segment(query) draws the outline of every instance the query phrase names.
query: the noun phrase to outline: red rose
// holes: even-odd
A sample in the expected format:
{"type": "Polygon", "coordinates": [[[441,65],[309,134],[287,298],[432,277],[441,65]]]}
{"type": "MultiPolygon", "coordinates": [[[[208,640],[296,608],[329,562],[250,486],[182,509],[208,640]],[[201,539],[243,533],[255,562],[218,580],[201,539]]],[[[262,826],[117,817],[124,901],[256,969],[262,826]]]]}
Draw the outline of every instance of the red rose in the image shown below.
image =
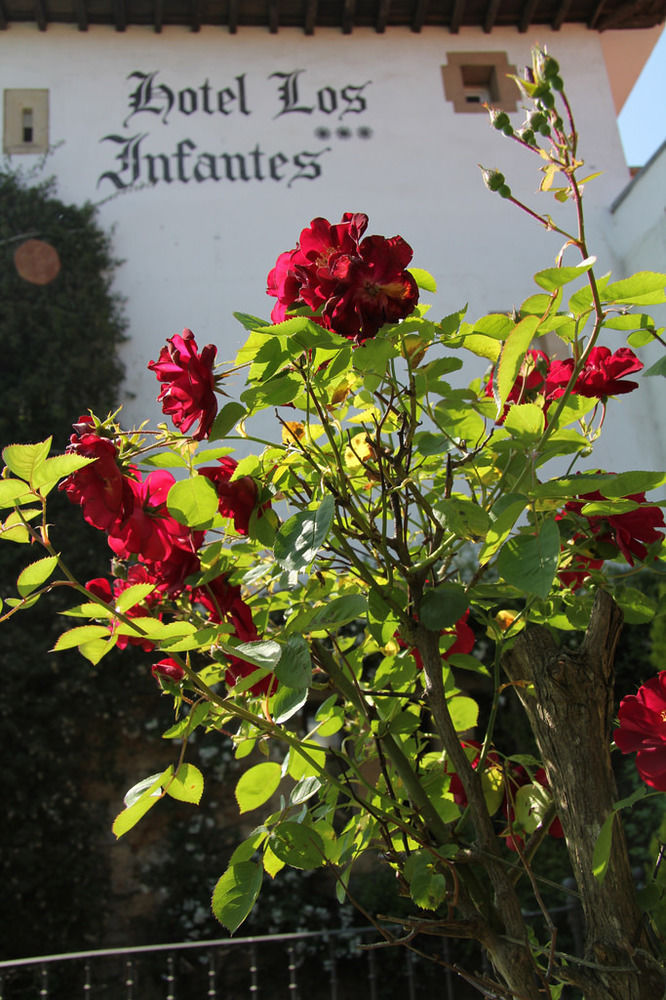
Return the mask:
{"type": "Polygon", "coordinates": [[[128,558],[133,554],[137,554],[150,563],[168,559],[174,547],[183,547],[189,537],[189,529],[180,524],[167,512],[166,501],[169,490],[176,480],[167,470],[156,470],[148,475],[144,482],[137,471],[137,479],[124,477],[124,483],[127,495],[124,518],[110,527],[108,541],[110,546],[119,558],[128,558]]]}
{"type": "MultiPolygon", "coordinates": [[[[658,529],[666,527],[660,506],[647,504],[645,493],[641,492],[624,498],[643,505],[637,509],[623,513],[599,516],[585,515],[590,530],[593,536],[595,555],[603,555],[607,558],[613,558],[613,548],[623,554],[629,565],[634,566],[634,557],[643,561],[647,555],[646,545],[651,545],[662,540],[663,536],[658,529]],[[611,546],[608,554],[598,546],[611,546]]],[[[558,519],[562,519],[569,512],[580,515],[584,502],[602,501],[606,500],[600,492],[596,491],[581,495],[578,500],[568,502],[558,519]]]]}
{"type": "MultiPolygon", "coordinates": [[[[238,534],[247,535],[251,516],[257,503],[258,489],[254,480],[249,476],[243,476],[236,480],[231,480],[238,463],[228,455],[219,459],[217,466],[201,468],[199,472],[213,483],[219,498],[218,509],[222,516],[233,518],[234,527],[238,534]]],[[[262,505],[262,510],[270,505],[262,505]]]]}
{"type": "Polygon", "coordinates": [[[176,335],[166,341],[170,346],[162,348],[158,361],[151,361],[148,366],[163,385],[158,398],[164,413],[170,416],[175,426],[185,434],[197,420],[199,425],[192,437],[198,441],[207,436],[217,413],[213,367],[217,348],[210,344],[205,346],[199,355],[194,335],[191,330],[185,329],[182,336],[176,335]]]}
{"type": "MultiPolygon", "coordinates": [[[[601,399],[610,396],[629,393],[638,387],[638,383],[631,381],[621,381],[626,375],[639,371],[644,367],[642,363],[629,348],[620,348],[613,355],[608,348],[601,346],[592,349],[574,385],[573,392],[584,397],[601,399]]],[[[546,381],[546,398],[550,400],[558,398],[563,395],[574,368],[574,361],[570,358],[564,360],[551,362],[546,381]]]]}
{"type": "Polygon", "coordinates": [[[630,695],[622,699],[618,712],[619,728],[614,731],[614,741],[623,754],[637,752],[636,765],[641,778],[647,785],[661,791],[666,791],[666,671],[661,671],[658,675],[641,686],[636,695],[630,695]]]}
{"type": "Polygon", "coordinates": [[[60,489],[64,490],[71,501],[82,506],[84,519],[90,524],[100,530],[108,531],[111,527],[123,514],[125,498],[122,472],[117,463],[118,452],[115,446],[109,439],[84,431],[81,435],[73,434],[67,451],[95,459],[95,461],[67,477],[60,485],[60,489]]]}
{"type": "Polygon", "coordinates": [[[151,671],[153,676],[158,680],[161,678],[177,683],[181,681],[185,675],[183,668],[172,658],[167,657],[153,666],[151,671]]]}
{"type": "Polygon", "coordinates": [[[388,239],[375,235],[360,241],[368,222],[367,215],[346,213],[337,226],[321,218],[313,220],[310,227],[302,231],[299,244],[294,250],[281,254],[268,277],[267,293],[279,299],[271,314],[273,322],[281,322],[292,307],[307,306],[315,313],[317,322],[347,338],[360,342],[375,335],[383,324],[395,322],[412,313],[418,301],[418,289],[413,278],[405,269],[412,256],[412,249],[400,236],[388,239]]]}

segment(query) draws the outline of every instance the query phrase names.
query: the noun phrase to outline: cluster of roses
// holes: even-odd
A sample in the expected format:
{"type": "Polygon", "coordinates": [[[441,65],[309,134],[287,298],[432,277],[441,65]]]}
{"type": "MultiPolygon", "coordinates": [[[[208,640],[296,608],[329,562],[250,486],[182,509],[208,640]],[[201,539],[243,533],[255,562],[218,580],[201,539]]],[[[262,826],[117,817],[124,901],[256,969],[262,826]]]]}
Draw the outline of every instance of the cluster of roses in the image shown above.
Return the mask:
{"type": "MultiPolygon", "coordinates": [[[[606,347],[599,346],[591,350],[573,386],[572,394],[590,398],[605,399],[610,396],[628,393],[639,387],[637,382],[624,380],[627,375],[640,371],[644,366],[631,349],[622,347],[613,353],[606,347]]],[[[499,422],[504,420],[508,411],[508,404],[531,402],[542,396],[546,412],[549,404],[563,395],[571,379],[575,366],[574,358],[552,359],[541,350],[531,348],[526,355],[517,378],[507,398],[507,404],[499,422]]],[[[493,397],[495,368],[483,388],[486,396],[493,397]]]]}
{"type": "Polygon", "coordinates": [[[360,213],[345,213],[340,223],[334,226],[321,217],[312,220],[310,227],[302,230],[297,247],[281,254],[268,277],[267,293],[278,300],[270,315],[274,323],[282,322],[291,309],[309,307],[320,324],[357,343],[374,336],[383,324],[396,322],[410,314],[418,303],[418,290],[415,280],[406,269],[412,257],[412,248],[400,237],[386,238],[379,236],[371,236],[361,239],[367,227],[369,217],[360,213]]]}
{"type": "MultiPolygon", "coordinates": [[[[134,618],[156,614],[176,599],[187,600],[211,623],[230,623],[236,636],[242,643],[259,639],[249,606],[242,600],[240,587],[231,585],[226,574],[201,584],[187,582],[200,576],[201,566],[198,553],[204,541],[204,532],[182,525],[168,512],[167,496],[176,479],[167,470],[156,470],[144,477],[136,466],[121,461],[114,441],[100,433],[91,417],[82,417],[76,425],[67,450],[95,460],[71,475],[61,485],[70,500],[81,505],[85,521],[105,532],[114,556],[125,564],[113,581],[97,577],[86,585],[92,595],[113,606],[125,589],[136,584],[149,584],[154,588],[145,601],[131,608],[127,615],[134,618]]],[[[157,361],[149,364],[163,385],[160,396],[164,409],[182,430],[187,430],[196,420],[200,422],[195,437],[207,436],[217,408],[213,390],[212,365],[216,349],[208,344],[199,355],[193,334],[187,329],[182,336],[173,336],[157,361]]],[[[219,514],[232,519],[236,533],[246,536],[250,518],[257,505],[258,488],[251,476],[233,478],[237,464],[233,458],[223,457],[214,465],[199,470],[216,488],[219,514]]],[[[257,669],[250,663],[230,656],[226,674],[227,683],[232,684],[257,669]]],[[[154,673],[178,681],[184,676],[181,666],[171,657],[154,666],[154,673]]],[[[153,643],[138,636],[117,636],[117,644],[123,649],[130,642],[151,650],[153,643]]],[[[258,682],[252,693],[261,694],[269,690],[275,679],[267,677],[258,682]]]]}
{"type": "Polygon", "coordinates": [[[649,556],[648,547],[663,541],[663,536],[660,530],[666,527],[660,506],[646,503],[645,492],[629,495],[625,498],[641,505],[632,510],[617,514],[593,515],[582,515],[582,509],[585,504],[606,499],[597,490],[566,503],[561,513],[557,516],[559,521],[570,524],[572,531],[570,542],[572,546],[569,565],[558,574],[562,583],[574,590],[579,589],[594,570],[600,569],[606,559],[617,559],[621,554],[630,565],[634,567],[634,558],[644,562],[649,556]],[[577,530],[580,524],[584,524],[584,530],[577,530]]]}

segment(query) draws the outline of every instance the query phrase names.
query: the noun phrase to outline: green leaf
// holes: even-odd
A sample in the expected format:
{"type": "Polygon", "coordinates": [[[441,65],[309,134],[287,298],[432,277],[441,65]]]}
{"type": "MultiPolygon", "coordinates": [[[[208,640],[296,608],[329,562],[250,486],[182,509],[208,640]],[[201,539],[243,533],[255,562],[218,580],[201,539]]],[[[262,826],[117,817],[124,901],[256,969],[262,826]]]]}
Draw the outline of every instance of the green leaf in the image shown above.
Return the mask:
{"type": "Polygon", "coordinates": [[[52,651],[60,651],[73,648],[99,638],[108,638],[109,632],[109,627],[102,625],[89,625],[87,626],[82,626],[71,629],[61,635],[56,642],[52,651]]]}
{"type": "Polygon", "coordinates": [[[274,828],[270,833],[269,844],[271,849],[276,856],[292,867],[304,870],[312,870],[322,865],[325,860],[325,851],[323,842],[320,836],[312,827],[293,822],[283,822],[274,828]]]}
{"type": "Polygon", "coordinates": [[[211,428],[208,438],[209,441],[215,441],[226,437],[235,425],[245,416],[247,411],[243,405],[236,401],[231,401],[224,406],[218,413],[211,428]]]}
{"type": "Polygon", "coordinates": [[[417,851],[409,855],[405,864],[404,872],[409,884],[411,898],[416,905],[422,909],[435,910],[446,899],[446,881],[443,875],[435,870],[431,856],[423,851],[417,851]]]}
{"type": "Polygon", "coordinates": [[[437,504],[437,509],[444,515],[448,528],[461,538],[476,540],[486,537],[490,524],[490,517],[482,507],[474,501],[464,497],[456,497],[446,498],[437,504]]]}
{"type": "Polygon", "coordinates": [[[124,613],[133,607],[141,603],[155,588],[155,584],[137,584],[129,587],[121,593],[115,602],[115,606],[118,612],[124,613]]]}
{"type": "Polygon", "coordinates": [[[408,272],[412,275],[418,287],[422,289],[433,293],[437,293],[437,285],[433,276],[428,272],[420,268],[407,268],[408,272]]]}
{"type": "Polygon", "coordinates": [[[280,686],[271,701],[271,713],[274,719],[277,724],[282,724],[294,715],[304,706],[308,699],[309,693],[308,687],[296,688],[286,686],[280,686]]]}
{"type": "Polygon", "coordinates": [[[472,729],[476,726],[478,720],[479,708],[477,704],[473,699],[466,696],[454,696],[447,701],[448,708],[455,728],[457,732],[461,732],[472,729]]]}
{"type": "Polygon", "coordinates": [[[539,318],[535,316],[527,316],[513,329],[505,343],[500,356],[497,369],[498,413],[500,413],[519,374],[521,366],[539,323],[539,318]]]}
{"type": "Polygon", "coordinates": [[[188,763],[182,763],[174,776],[166,785],[165,790],[168,795],[176,800],[191,803],[198,805],[202,796],[204,785],[203,776],[197,767],[188,763]]]}
{"type": "Polygon", "coordinates": [[[479,563],[482,564],[488,561],[500,547],[513,528],[516,522],[527,506],[527,497],[517,494],[507,494],[500,497],[494,505],[490,515],[492,523],[487,531],[486,540],[479,555],[479,563]]]}
{"type": "Polygon", "coordinates": [[[118,839],[126,833],[159,801],[163,794],[163,786],[172,774],[174,767],[170,766],[160,774],[150,776],[131,788],[125,797],[126,808],[116,816],[112,826],[112,831],[118,839]]]}
{"type": "Polygon", "coordinates": [[[325,766],[326,760],[326,752],[322,749],[316,749],[310,746],[304,747],[302,753],[292,747],[289,752],[288,765],[288,774],[296,783],[306,777],[319,777],[325,766]]]}
{"type": "Polygon", "coordinates": [[[556,522],[551,518],[543,523],[537,534],[521,534],[507,540],[500,551],[497,561],[497,570],[506,582],[515,586],[527,594],[532,594],[545,599],[549,594],[557,568],[560,548],[560,537],[556,522]]]}
{"type": "Polygon", "coordinates": [[[19,593],[23,598],[36,589],[49,579],[58,564],[58,556],[49,556],[36,561],[31,564],[24,569],[19,576],[17,582],[17,588],[19,593]]]}
{"type": "Polygon", "coordinates": [[[316,794],[322,786],[322,781],[318,778],[314,776],[302,778],[292,790],[289,801],[293,805],[298,805],[308,800],[316,794]]]}
{"type": "Polygon", "coordinates": [[[33,444],[20,444],[10,445],[4,448],[2,455],[6,465],[14,475],[27,482],[31,482],[35,469],[39,467],[46,458],[51,446],[52,438],[50,437],[43,441],[33,444]]]}
{"type": "Polygon", "coordinates": [[[245,329],[251,332],[252,331],[265,328],[270,325],[269,321],[241,312],[234,312],[233,315],[245,329]]]}
{"type": "Polygon", "coordinates": [[[225,652],[263,669],[274,670],[282,655],[282,647],[275,640],[261,640],[235,644],[227,643],[220,637],[217,641],[217,645],[225,652]]]}
{"type": "Polygon", "coordinates": [[[316,509],[303,511],[294,515],[283,524],[276,537],[274,547],[274,555],[280,565],[287,571],[301,571],[311,564],[330,530],[335,510],[335,502],[333,496],[327,495],[316,509]]]}
{"type": "Polygon", "coordinates": [[[505,429],[515,438],[527,445],[540,439],[545,427],[545,420],[543,410],[537,405],[533,403],[524,403],[511,406],[504,422],[505,429]]]}
{"type": "Polygon", "coordinates": [[[208,527],[218,510],[218,497],[214,486],[207,477],[198,475],[191,478],[175,483],[169,491],[167,499],[167,507],[171,515],[180,523],[196,529],[208,527]]]}
{"type": "Polygon", "coordinates": [[[251,861],[241,861],[228,867],[215,886],[212,898],[212,911],[217,920],[233,934],[248,916],[252,909],[261,889],[263,874],[262,867],[251,861]]]}
{"type": "Polygon", "coordinates": [[[419,617],[423,625],[429,630],[438,632],[442,629],[454,626],[468,608],[469,601],[464,587],[457,583],[446,582],[426,591],[420,604],[419,611],[419,617]]]}
{"type": "Polygon", "coordinates": [[[95,639],[90,642],[84,643],[79,646],[79,652],[85,658],[94,666],[98,664],[104,656],[114,648],[117,644],[118,636],[114,634],[105,639],[95,639]]]}
{"type": "Polygon", "coordinates": [[[28,543],[31,539],[30,533],[23,522],[34,519],[42,514],[41,508],[25,508],[20,512],[14,511],[8,515],[0,529],[0,539],[8,541],[12,541],[21,544],[28,543]]]}
{"type": "Polygon", "coordinates": [[[182,456],[172,451],[164,451],[142,458],[142,464],[157,468],[187,468],[187,462],[182,456]]]}
{"type": "Polygon", "coordinates": [[[32,478],[32,485],[43,493],[45,487],[55,485],[59,480],[92,463],[95,459],[72,453],[51,457],[40,463],[35,467],[32,478]]]}
{"type": "Polygon", "coordinates": [[[596,262],[596,258],[589,258],[578,265],[571,267],[552,268],[546,269],[535,274],[534,279],[536,283],[547,291],[553,291],[563,286],[579,277],[591,269],[596,262]]]}
{"type": "Polygon", "coordinates": [[[352,356],[352,363],[355,370],[365,375],[373,373],[382,377],[390,359],[397,356],[398,350],[390,341],[378,339],[368,339],[361,346],[357,347],[352,356]]]}
{"type": "Polygon", "coordinates": [[[339,628],[343,625],[360,618],[365,617],[367,608],[366,599],[360,594],[350,594],[338,598],[319,608],[315,612],[310,618],[307,626],[309,631],[332,630],[339,628]]]}
{"type": "Polygon", "coordinates": [[[666,274],[662,273],[645,271],[639,272],[628,278],[607,285],[603,290],[601,297],[603,301],[642,305],[660,304],[666,302],[666,295],[664,290],[666,285],[666,274]]]}
{"type": "Polygon", "coordinates": [[[272,796],[279,786],[282,776],[280,763],[268,761],[257,764],[242,774],[236,786],[235,795],[241,814],[255,809],[262,805],[272,796]]]}
{"type": "Polygon", "coordinates": [[[281,657],[275,667],[275,675],[281,683],[291,688],[308,688],[312,682],[312,663],[308,644],[303,637],[294,635],[289,637],[282,651],[281,657]]]}
{"type": "Polygon", "coordinates": [[[0,481],[0,508],[7,507],[13,507],[16,503],[20,504],[38,499],[24,481],[15,479],[4,479],[0,481]]]}
{"type": "Polygon", "coordinates": [[[612,845],[613,828],[613,824],[615,816],[615,811],[611,811],[604,822],[602,826],[594,846],[593,855],[593,874],[598,881],[603,883],[607,872],[612,845]]]}
{"type": "Polygon", "coordinates": [[[643,376],[653,376],[657,375],[666,376],[666,356],[663,356],[648,369],[643,372],[643,376]]]}

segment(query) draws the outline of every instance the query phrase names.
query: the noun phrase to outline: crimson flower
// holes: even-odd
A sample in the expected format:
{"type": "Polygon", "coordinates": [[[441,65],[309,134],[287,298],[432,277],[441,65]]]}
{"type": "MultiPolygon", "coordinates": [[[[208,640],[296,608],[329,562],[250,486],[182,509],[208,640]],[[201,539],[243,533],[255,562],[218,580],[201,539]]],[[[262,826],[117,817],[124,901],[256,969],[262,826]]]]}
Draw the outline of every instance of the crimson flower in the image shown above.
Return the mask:
{"type": "Polygon", "coordinates": [[[119,558],[128,558],[133,554],[139,555],[148,562],[167,560],[175,547],[183,547],[189,537],[189,529],[181,525],[167,512],[166,501],[169,490],[176,480],[167,470],[155,470],[143,481],[139,472],[136,478],[123,477],[126,494],[125,517],[110,527],[107,542],[119,558]]]}
{"type": "MultiPolygon", "coordinates": [[[[218,459],[218,466],[201,468],[199,472],[213,483],[219,498],[218,509],[222,516],[233,518],[234,527],[239,535],[247,535],[251,516],[257,503],[258,489],[254,480],[249,476],[243,476],[236,480],[230,481],[238,464],[230,455],[218,459]]],[[[269,505],[265,504],[262,510],[269,505]]]]}
{"type": "MultiPolygon", "coordinates": [[[[662,541],[663,537],[659,529],[666,528],[660,506],[647,504],[645,492],[630,495],[625,498],[640,504],[635,510],[617,514],[608,514],[601,516],[585,515],[592,537],[594,554],[608,558],[613,558],[619,550],[630,565],[634,566],[634,557],[642,561],[648,555],[646,546],[662,541]]],[[[601,501],[605,499],[599,491],[581,495],[578,500],[567,502],[558,520],[562,519],[568,512],[580,515],[585,502],[601,501]]]]}
{"type": "Polygon", "coordinates": [[[291,308],[307,306],[316,314],[316,320],[324,326],[358,343],[375,335],[383,324],[396,322],[412,312],[418,303],[418,287],[406,268],[412,257],[412,248],[399,236],[388,239],[380,236],[361,238],[369,220],[363,213],[345,213],[337,226],[321,218],[314,219],[309,228],[302,230],[297,248],[281,254],[268,276],[267,293],[279,300],[270,314],[274,323],[282,322],[291,308]]]}
{"type": "Polygon", "coordinates": [[[67,477],[60,485],[70,500],[82,506],[84,519],[97,529],[107,531],[123,515],[125,496],[123,481],[123,474],[117,462],[118,452],[113,442],[87,430],[88,421],[83,416],[75,427],[82,431],[72,435],[67,451],[95,459],[95,461],[67,477]]]}
{"type": "Polygon", "coordinates": [[[168,657],[154,664],[151,670],[153,676],[158,680],[163,679],[178,683],[183,679],[185,673],[182,667],[172,658],[168,657]]]}
{"type": "Polygon", "coordinates": [[[652,678],[640,687],[636,695],[629,695],[622,699],[618,712],[619,728],[615,730],[613,735],[616,744],[623,754],[637,752],[636,765],[641,779],[649,786],[661,791],[666,791],[666,671],[661,671],[657,676],[652,678]]]}
{"type": "Polygon", "coordinates": [[[162,347],[158,360],[149,362],[148,366],[163,385],[158,398],[164,413],[170,416],[175,426],[185,433],[198,421],[198,425],[192,437],[196,440],[206,439],[217,413],[213,367],[217,348],[210,344],[206,345],[199,355],[195,338],[191,330],[185,329],[182,335],[175,335],[167,340],[168,347],[162,347]]]}
{"type": "MultiPolygon", "coordinates": [[[[611,396],[629,393],[638,387],[638,383],[633,381],[623,381],[625,376],[641,370],[645,366],[629,348],[620,348],[614,354],[606,347],[600,346],[592,349],[574,385],[573,392],[584,397],[601,399],[611,396]]],[[[574,368],[574,359],[552,360],[546,379],[545,392],[547,400],[556,399],[563,395],[574,368]]]]}

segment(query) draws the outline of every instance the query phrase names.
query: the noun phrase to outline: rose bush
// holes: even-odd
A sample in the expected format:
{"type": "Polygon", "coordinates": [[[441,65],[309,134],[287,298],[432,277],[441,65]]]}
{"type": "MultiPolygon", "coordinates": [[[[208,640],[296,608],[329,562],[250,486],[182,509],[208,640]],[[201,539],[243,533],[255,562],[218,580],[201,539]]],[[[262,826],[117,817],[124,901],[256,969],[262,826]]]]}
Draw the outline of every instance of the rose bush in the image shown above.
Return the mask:
{"type": "MultiPolygon", "coordinates": [[[[249,334],[235,361],[214,371],[215,347],[198,350],[191,330],[172,337],[151,367],[161,384],[159,398],[175,429],[124,431],[114,416],[81,418],[66,454],[49,457],[50,441],[5,447],[0,502],[8,511],[0,537],[44,549],[20,575],[3,617],[22,613],[52,586],[70,587],[77,600],[55,650],[76,648],[95,665],[116,645],[139,642],[149,654],[157,682],[173,698],[177,720],[165,736],[183,741],[176,764],[138,784],[112,826],[120,838],[165,797],[197,803],[204,778],[186,759],[188,740],[198,728],[230,735],[238,758],[249,762],[234,791],[241,813],[264,813],[232,855],[212,894],[213,913],[233,933],[257,901],[264,875],[275,879],[284,867],[332,872],[340,899],[355,899],[350,877],[360,859],[382,857],[410,909],[388,924],[369,914],[386,945],[404,944],[446,965],[432,937],[471,937],[485,948],[491,970],[454,968],[484,995],[549,1000],[569,985],[588,1000],[652,1000],[663,993],[662,965],[635,890],[620,822],[611,764],[612,660],[623,610],[646,621],[658,608],[616,579],[617,569],[655,568],[664,562],[664,520],[648,493],[666,483],[666,472],[572,472],[599,436],[606,406],[636,386],[622,379],[642,368],[630,346],[661,338],[649,316],[630,317],[630,306],[666,302],[666,276],[647,271],[619,283],[598,282],[584,234],[576,132],[554,59],[537,50],[523,88],[529,114],[521,133],[502,127],[561,174],[581,227],[573,234],[530,209],[581,261],[537,272],[538,291],[511,313],[467,321],[465,309],[434,323],[416,294],[436,287],[430,274],[408,269],[412,251],[402,238],[364,237],[368,217],[348,212],[337,225],[317,218],[302,233],[297,247],[280,255],[268,278],[274,324],[238,313],[249,334]],[[113,579],[80,584],[50,543],[46,501],[57,482],[111,547],[113,579]],[[586,955],[562,953],[544,894],[554,886],[537,859],[547,833],[560,834],[586,922],[586,955]],[[492,374],[456,390],[446,380],[469,352],[490,362],[492,374]],[[525,710],[525,727],[500,734],[497,720],[515,694],[525,710]],[[226,371],[248,369],[240,399],[216,403],[226,371]],[[554,360],[532,342],[556,328],[567,359],[554,360]],[[266,410],[277,415],[273,439],[253,435],[253,418],[266,410]],[[239,438],[262,446],[258,453],[235,459],[228,453],[239,438]],[[548,125],[540,146],[528,126],[535,113],[548,125]],[[547,464],[564,454],[570,467],[564,475],[547,464]],[[540,912],[544,919],[528,926],[524,910],[540,912]],[[630,348],[615,348],[621,330],[629,337],[630,348]],[[576,652],[572,632],[586,632],[576,652]]],[[[661,694],[647,686],[624,706],[615,740],[621,750],[638,750],[640,773],[660,787],[661,694]]],[[[487,186],[520,207],[503,177],[486,171],[487,186]]]]}

